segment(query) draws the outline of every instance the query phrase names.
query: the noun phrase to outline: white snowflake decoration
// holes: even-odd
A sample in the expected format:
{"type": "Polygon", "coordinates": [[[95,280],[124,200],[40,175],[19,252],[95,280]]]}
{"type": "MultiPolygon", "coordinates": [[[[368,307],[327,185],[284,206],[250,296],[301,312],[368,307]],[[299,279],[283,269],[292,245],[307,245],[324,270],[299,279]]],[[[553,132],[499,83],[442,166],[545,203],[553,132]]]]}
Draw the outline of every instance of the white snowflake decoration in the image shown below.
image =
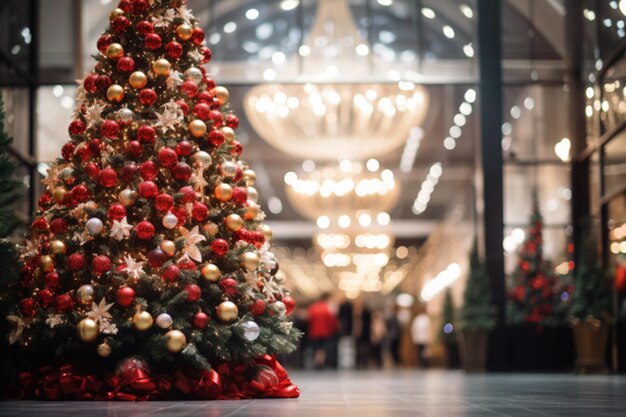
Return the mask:
{"type": "Polygon", "coordinates": [[[85,116],[88,122],[88,127],[90,128],[102,122],[102,112],[107,106],[101,101],[95,101],[91,106],[87,107],[85,116]]]}
{"type": "Polygon", "coordinates": [[[115,239],[119,241],[128,238],[133,227],[132,225],[128,224],[126,216],[120,221],[114,220],[111,227],[110,236],[115,239]]]}
{"type": "Polygon", "coordinates": [[[183,83],[182,74],[176,70],[172,70],[169,75],[166,82],[167,84],[167,88],[170,89],[175,89],[182,85],[183,83]]]}
{"type": "Polygon", "coordinates": [[[203,241],[206,241],[206,237],[199,233],[199,228],[196,224],[191,230],[191,231],[181,226],[179,229],[185,241],[183,251],[186,256],[197,262],[202,262],[202,256],[197,244],[203,241]]]}
{"type": "Polygon", "coordinates": [[[51,329],[65,322],[64,321],[62,314],[49,314],[47,319],[46,319],[45,323],[50,326],[51,329]]]}
{"type": "Polygon", "coordinates": [[[126,265],[125,271],[129,277],[134,279],[138,279],[144,271],[143,270],[143,262],[138,262],[129,255],[127,255],[122,259],[126,265]]]}
{"type": "Polygon", "coordinates": [[[156,112],[156,116],[158,120],[155,126],[162,128],[163,132],[166,132],[170,130],[174,131],[176,130],[176,126],[182,122],[184,116],[183,112],[177,104],[172,100],[164,105],[161,113],[156,112]]]}

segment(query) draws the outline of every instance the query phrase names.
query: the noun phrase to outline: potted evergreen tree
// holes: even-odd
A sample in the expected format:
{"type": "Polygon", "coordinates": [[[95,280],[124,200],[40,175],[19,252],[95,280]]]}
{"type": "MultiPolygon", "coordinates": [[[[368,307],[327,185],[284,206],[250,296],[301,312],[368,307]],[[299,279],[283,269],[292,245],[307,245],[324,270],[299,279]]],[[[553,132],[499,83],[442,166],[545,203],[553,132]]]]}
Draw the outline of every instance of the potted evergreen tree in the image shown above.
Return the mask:
{"type": "Polygon", "coordinates": [[[487,349],[489,332],[496,324],[496,311],[492,301],[492,295],[488,277],[484,266],[479,257],[477,245],[475,241],[470,256],[470,264],[468,277],[463,297],[463,303],[459,311],[459,338],[464,369],[468,372],[480,372],[486,370],[487,349]]]}
{"type": "Polygon", "coordinates": [[[606,372],[607,370],[605,358],[610,319],[610,287],[607,275],[603,271],[598,256],[597,245],[588,229],[582,241],[578,256],[574,278],[575,289],[570,309],[570,315],[574,336],[577,359],[576,364],[577,370],[582,373],[606,372]]]}
{"type": "Polygon", "coordinates": [[[459,354],[455,329],[454,325],[455,321],[455,317],[454,304],[450,288],[447,288],[445,293],[442,311],[442,320],[439,335],[440,340],[444,346],[444,366],[447,368],[457,368],[459,365],[459,354]]]}

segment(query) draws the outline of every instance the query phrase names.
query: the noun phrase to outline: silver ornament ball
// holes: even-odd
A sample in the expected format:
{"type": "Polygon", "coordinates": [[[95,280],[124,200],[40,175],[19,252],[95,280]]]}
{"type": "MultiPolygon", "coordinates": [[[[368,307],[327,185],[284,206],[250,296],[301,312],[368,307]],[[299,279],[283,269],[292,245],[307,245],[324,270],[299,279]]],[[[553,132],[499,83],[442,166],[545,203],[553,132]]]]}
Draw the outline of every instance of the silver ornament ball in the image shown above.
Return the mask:
{"type": "Polygon", "coordinates": [[[247,321],[240,324],[240,330],[244,339],[250,342],[254,341],[258,338],[260,334],[260,330],[259,326],[256,322],[252,321],[247,321]]]}
{"type": "Polygon", "coordinates": [[[90,218],[86,223],[86,229],[89,234],[93,236],[101,233],[104,227],[104,225],[102,221],[98,218],[90,218]]]}
{"type": "Polygon", "coordinates": [[[203,75],[200,69],[199,69],[195,67],[190,67],[192,68],[187,69],[184,73],[185,79],[193,81],[197,86],[202,81],[203,75]]]}
{"type": "Polygon", "coordinates": [[[286,310],[286,308],[285,304],[281,301],[277,301],[272,304],[271,305],[272,309],[277,313],[280,315],[285,314],[286,310]]]}
{"type": "Polygon", "coordinates": [[[197,151],[192,157],[192,161],[194,166],[197,167],[202,167],[206,168],[210,166],[212,159],[211,157],[207,152],[203,151],[197,151]]]}
{"type": "Polygon", "coordinates": [[[169,328],[173,324],[173,320],[171,316],[166,313],[162,313],[157,316],[156,321],[157,326],[161,328],[161,329],[165,329],[169,328]]]}
{"type": "Polygon", "coordinates": [[[257,189],[253,187],[247,187],[247,196],[248,200],[250,200],[254,202],[258,202],[258,199],[259,195],[257,189]]]}
{"type": "Polygon", "coordinates": [[[178,219],[175,215],[170,212],[166,214],[163,218],[162,223],[164,227],[168,229],[172,229],[176,227],[178,223],[178,219]]]}
{"type": "Polygon", "coordinates": [[[137,193],[134,191],[130,189],[125,189],[120,192],[118,196],[118,200],[122,205],[127,206],[133,205],[137,197],[137,193]]]}
{"type": "Polygon", "coordinates": [[[117,120],[122,123],[125,124],[130,124],[134,119],[135,115],[133,111],[127,108],[123,108],[119,110],[118,110],[116,114],[117,120]]]}
{"type": "Polygon", "coordinates": [[[238,167],[236,163],[230,161],[226,161],[221,164],[220,165],[219,169],[220,171],[220,175],[225,178],[234,178],[237,174],[237,169],[238,167]]]}

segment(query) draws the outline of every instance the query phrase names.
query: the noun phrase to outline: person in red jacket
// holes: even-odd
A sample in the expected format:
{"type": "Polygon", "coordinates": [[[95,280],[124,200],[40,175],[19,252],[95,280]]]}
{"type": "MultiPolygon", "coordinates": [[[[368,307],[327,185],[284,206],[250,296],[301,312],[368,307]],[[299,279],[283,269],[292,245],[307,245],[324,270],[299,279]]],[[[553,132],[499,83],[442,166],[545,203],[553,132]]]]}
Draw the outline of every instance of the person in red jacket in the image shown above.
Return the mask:
{"type": "Polygon", "coordinates": [[[311,346],[313,350],[314,360],[314,366],[317,368],[323,368],[326,364],[326,358],[329,351],[332,347],[332,342],[339,330],[339,322],[337,316],[332,310],[329,303],[330,293],[323,293],[319,300],[315,302],[309,307],[308,312],[309,323],[308,330],[308,337],[311,342],[311,346]]]}

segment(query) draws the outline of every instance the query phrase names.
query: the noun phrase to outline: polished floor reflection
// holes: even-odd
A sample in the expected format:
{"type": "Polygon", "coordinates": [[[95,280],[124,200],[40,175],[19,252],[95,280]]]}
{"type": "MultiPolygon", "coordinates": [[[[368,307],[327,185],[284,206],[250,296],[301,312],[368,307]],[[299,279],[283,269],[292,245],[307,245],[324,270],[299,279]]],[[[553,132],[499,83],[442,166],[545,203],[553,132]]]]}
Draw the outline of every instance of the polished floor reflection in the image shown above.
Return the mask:
{"type": "Polygon", "coordinates": [[[626,376],[600,376],[509,374],[467,375],[460,372],[431,371],[427,372],[408,371],[383,372],[292,373],[292,379],[300,385],[303,394],[299,399],[207,402],[98,403],[88,402],[0,402],[0,417],[25,416],[66,417],[70,416],[109,417],[163,417],[168,416],[221,417],[247,416],[268,417],[297,416],[301,417],[360,416],[384,417],[415,416],[547,416],[592,416],[597,417],[626,415],[626,376]]]}

